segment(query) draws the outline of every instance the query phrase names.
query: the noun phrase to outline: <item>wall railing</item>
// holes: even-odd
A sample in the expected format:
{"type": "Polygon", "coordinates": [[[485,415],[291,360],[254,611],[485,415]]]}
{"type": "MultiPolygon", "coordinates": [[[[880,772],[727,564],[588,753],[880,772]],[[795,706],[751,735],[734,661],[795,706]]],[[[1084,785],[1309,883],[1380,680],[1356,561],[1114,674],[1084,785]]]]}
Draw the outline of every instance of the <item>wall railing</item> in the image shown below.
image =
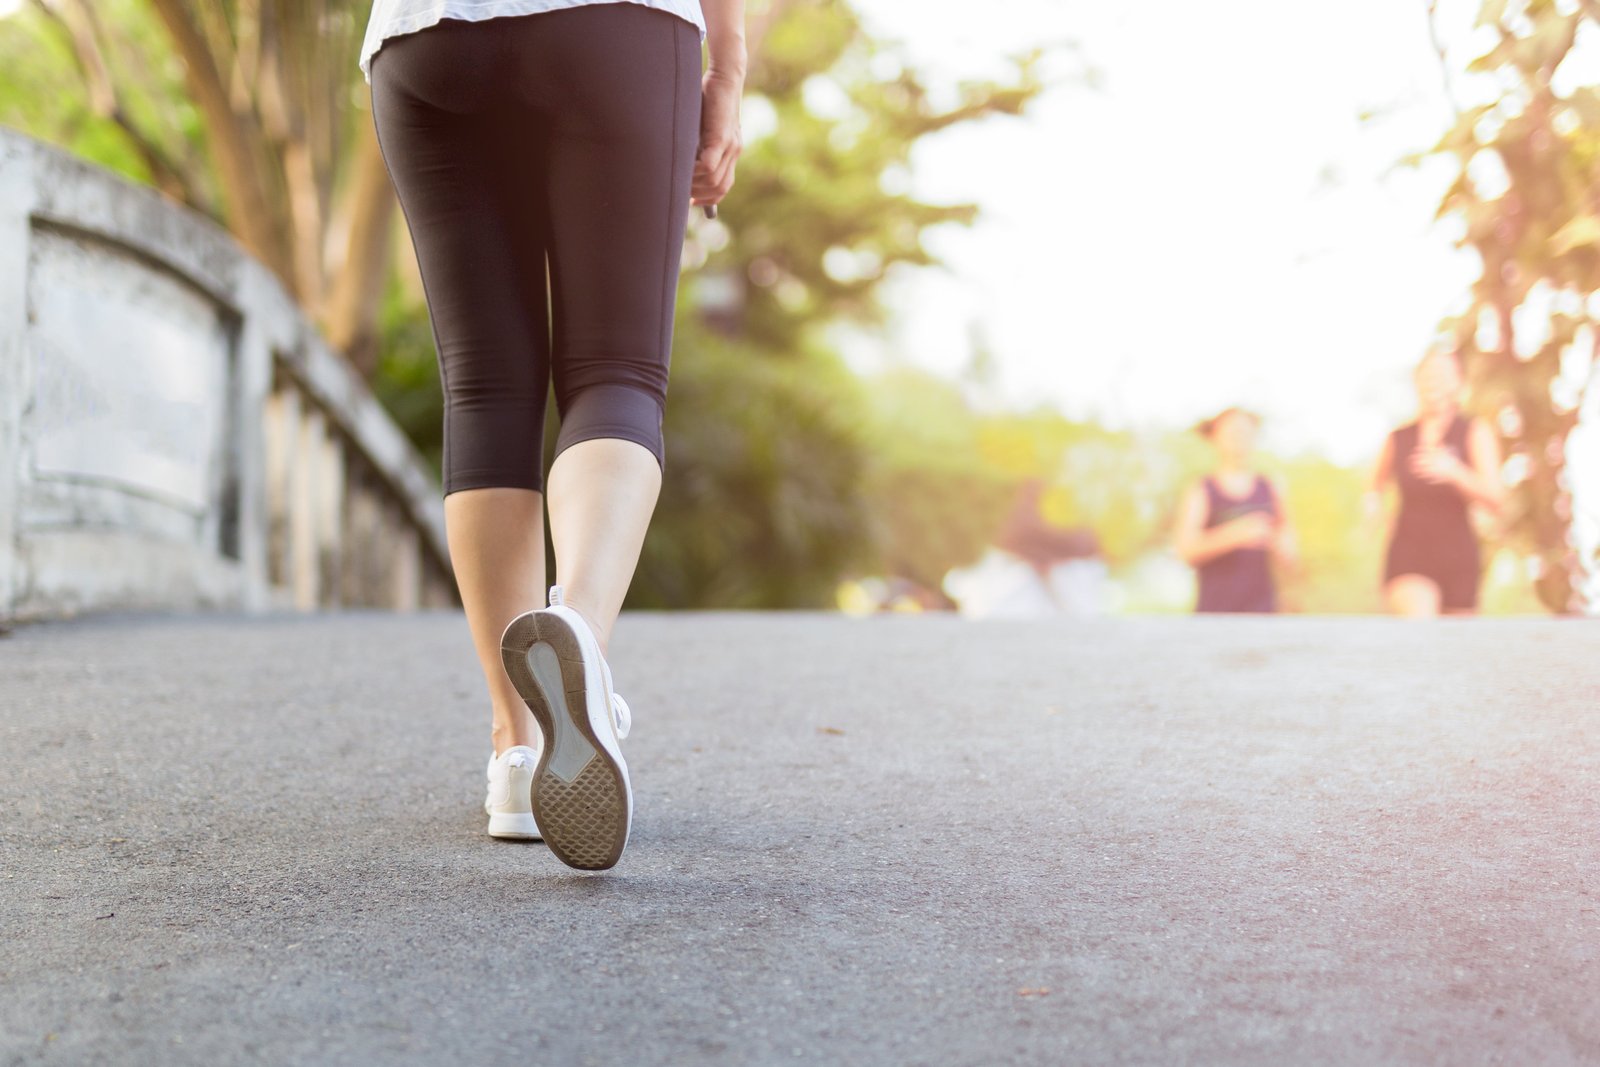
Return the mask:
{"type": "Polygon", "coordinates": [[[444,536],[442,500],[434,476],[356,374],[323,341],[275,278],[210,220],[59,150],[0,127],[0,618],[50,617],[103,609],[423,607],[455,603],[444,536]]]}

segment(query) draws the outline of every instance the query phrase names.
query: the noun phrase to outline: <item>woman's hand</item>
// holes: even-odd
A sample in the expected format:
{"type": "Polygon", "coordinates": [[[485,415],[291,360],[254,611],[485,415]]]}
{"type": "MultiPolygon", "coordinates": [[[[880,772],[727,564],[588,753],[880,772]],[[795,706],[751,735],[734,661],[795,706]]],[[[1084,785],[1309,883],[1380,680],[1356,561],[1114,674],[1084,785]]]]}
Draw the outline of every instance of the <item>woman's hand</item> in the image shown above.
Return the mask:
{"type": "Polygon", "coordinates": [[[1276,533],[1276,525],[1270,515],[1259,511],[1252,511],[1222,524],[1234,546],[1238,548],[1270,548],[1276,533]]]}
{"type": "Polygon", "coordinates": [[[1458,485],[1468,468],[1452,450],[1442,447],[1417,449],[1411,459],[1411,466],[1414,473],[1425,481],[1435,484],[1458,485]]]}
{"type": "Polygon", "coordinates": [[[1296,538],[1287,524],[1282,524],[1271,540],[1271,551],[1276,561],[1288,577],[1298,579],[1305,576],[1306,571],[1296,538]]]}
{"type": "Polygon", "coordinates": [[[713,68],[707,71],[702,81],[702,101],[699,144],[691,187],[691,202],[696,205],[716,204],[724,198],[733,185],[736,161],[742,150],[739,117],[739,108],[743,87],[743,78],[726,75],[713,68]]]}

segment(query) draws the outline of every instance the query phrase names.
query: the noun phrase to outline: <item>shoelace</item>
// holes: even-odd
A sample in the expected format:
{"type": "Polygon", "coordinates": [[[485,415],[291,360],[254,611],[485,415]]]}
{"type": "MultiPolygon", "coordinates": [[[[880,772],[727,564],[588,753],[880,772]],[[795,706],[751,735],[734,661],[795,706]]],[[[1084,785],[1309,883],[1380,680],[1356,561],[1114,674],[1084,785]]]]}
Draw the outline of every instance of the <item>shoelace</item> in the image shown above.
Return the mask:
{"type": "Polygon", "coordinates": [[[613,691],[611,698],[612,721],[619,739],[626,738],[631,728],[631,712],[625,700],[617,693],[613,691]]]}

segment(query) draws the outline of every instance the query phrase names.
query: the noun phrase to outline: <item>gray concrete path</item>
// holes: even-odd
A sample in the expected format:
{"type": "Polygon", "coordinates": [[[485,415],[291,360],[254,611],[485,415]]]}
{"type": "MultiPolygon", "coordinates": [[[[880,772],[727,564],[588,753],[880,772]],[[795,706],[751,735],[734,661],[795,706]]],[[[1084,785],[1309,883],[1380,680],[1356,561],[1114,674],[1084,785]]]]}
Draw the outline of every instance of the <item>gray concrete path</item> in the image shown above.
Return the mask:
{"type": "Polygon", "coordinates": [[[860,620],[805,614],[627,616],[612,649],[617,686],[634,707],[635,838],[620,867],[601,877],[567,871],[539,847],[482,836],[486,713],[462,621],[442,615],[98,620],[20,628],[0,646],[0,1064],[1432,1064],[1600,1064],[1600,629],[1590,622],[1157,619],[1033,626],[914,616],[860,620]]]}

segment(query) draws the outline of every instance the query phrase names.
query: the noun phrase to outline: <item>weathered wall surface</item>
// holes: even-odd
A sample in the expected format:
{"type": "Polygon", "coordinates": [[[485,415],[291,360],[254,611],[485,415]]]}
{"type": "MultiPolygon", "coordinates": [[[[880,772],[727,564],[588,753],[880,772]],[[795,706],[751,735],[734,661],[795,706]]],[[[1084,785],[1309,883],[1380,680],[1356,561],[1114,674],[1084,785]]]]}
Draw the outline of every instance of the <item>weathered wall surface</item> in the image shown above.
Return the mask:
{"type": "Polygon", "coordinates": [[[414,451],[358,379],[318,336],[274,277],[209,220],[52,147],[0,128],[0,617],[45,617],[106,608],[412,606],[452,601],[439,490],[414,451]]]}

